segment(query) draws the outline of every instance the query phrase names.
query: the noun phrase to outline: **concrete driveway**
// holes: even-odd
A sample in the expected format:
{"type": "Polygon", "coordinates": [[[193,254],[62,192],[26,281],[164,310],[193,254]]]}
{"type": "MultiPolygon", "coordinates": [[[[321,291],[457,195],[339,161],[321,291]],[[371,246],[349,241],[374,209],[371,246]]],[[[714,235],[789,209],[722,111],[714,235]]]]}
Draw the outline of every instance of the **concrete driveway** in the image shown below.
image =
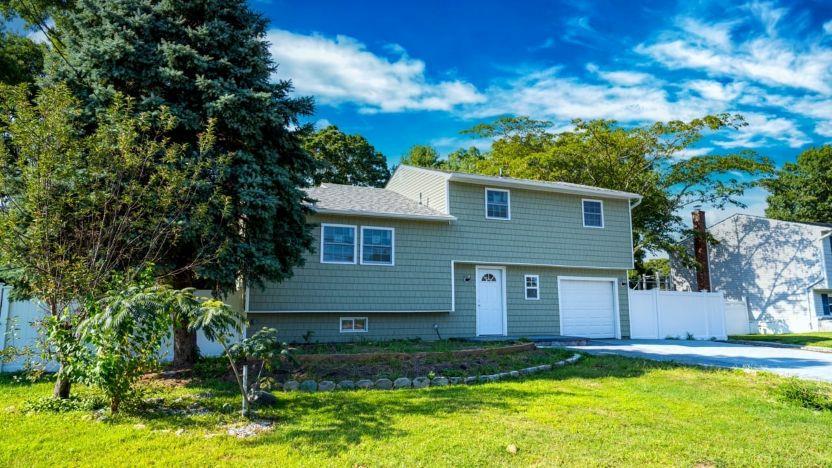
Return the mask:
{"type": "Polygon", "coordinates": [[[611,354],[665,361],[673,361],[681,363],[732,368],[750,368],[764,370],[786,376],[793,376],[808,379],[832,382],[832,354],[794,349],[744,345],[705,341],[667,340],[592,340],[588,345],[569,348],[596,354],[611,354]]]}

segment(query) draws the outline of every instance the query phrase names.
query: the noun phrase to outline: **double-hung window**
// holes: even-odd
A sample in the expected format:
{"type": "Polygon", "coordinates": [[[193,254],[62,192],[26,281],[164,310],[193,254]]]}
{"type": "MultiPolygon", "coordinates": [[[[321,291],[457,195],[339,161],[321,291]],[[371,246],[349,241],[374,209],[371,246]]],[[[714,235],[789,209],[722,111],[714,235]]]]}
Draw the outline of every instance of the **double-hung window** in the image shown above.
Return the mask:
{"type": "Polygon", "coordinates": [[[322,224],[321,227],[322,232],[321,237],[321,263],[352,264],[356,264],[357,256],[356,226],[331,224],[322,224]]]}
{"type": "Polygon", "coordinates": [[[394,228],[371,227],[363,226],[361,229],[362,244],[361,242],[361,264],[370,265],[394,265],[394,228]]]}
{"type": "Polygon", "coordinates": [[[510,192],[507,190],[487,188],[485,189],[486,219],[497,219],[510,220],[510,192]]]}
{"type": "Polygon", "coordinates": [[[603,202],[599,200],[592,200],[584,199],[582,202],[583,224],[584,227],[597,228],[604,228],[603,206],[603,202]]]}
{"type": "Polygon", "coordinates": [[[539,300],[540,297],[539,292],[539,275],[525,275],[525,300],[539,300]]]}

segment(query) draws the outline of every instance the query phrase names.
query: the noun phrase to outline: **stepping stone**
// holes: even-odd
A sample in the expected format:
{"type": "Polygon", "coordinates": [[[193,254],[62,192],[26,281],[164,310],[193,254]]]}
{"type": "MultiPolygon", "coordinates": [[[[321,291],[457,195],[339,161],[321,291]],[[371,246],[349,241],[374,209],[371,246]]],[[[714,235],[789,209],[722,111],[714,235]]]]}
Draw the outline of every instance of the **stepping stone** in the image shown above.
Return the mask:
{"type": "Polygon", "coordinates": [[[318,387],[318,391],[323,392],[327,392],[331,391],[335,389],[335,383],[332,381],[325,380],[327,381],[323,381],[319,382],[318,387]]]}
{"type": "Polygon", "coordinates": [[[430,385],[430,381],[431,380],[426,377],[417,377],[412,381],[413,388],[424,388],[429,386],[430,385]]]}
{"type": "Polygon", "coordinates": [[[444,377],[436,377],[431,381],[431,385],[434,386],[445,386],[449,385],[449,379],[444,377]]]}
{"type": "Polygon", "coordinates": [[[401,377],[396,379],[393,383],[393,387],[397,389],[404,388],[410,388],[411,386],[411,381],[409,378],[405,377],[401,377]]]}
{"type": "Polygon", "coordinates": [[[299,388],[301,391],[308,392],[316,392],[318,388],[318,385],[316,381],[312,380],[305,380],[300,384],[299,388]]]}
{"type": "Polygon", "coordinates": [[[343,390],[350,390],[354,389],[356,385],[355,384],[352,380],[342,380],[344,381],[340,381],[337,385],[337,388],[343,390]]]}
{"type": "Polygon", "coordinates": [[[290,380],[286,382],[285,382],[283,386],[283,390],[288,392],[297,391],[299,388],[299,382],[298,382],[294,380],[290,380]]]}
{"type": "Polygon", "coordinates": [[[374,386],[374,382],[371,380],[365,379],[361,379],[356,382],[355,386],[360,389],[372,389],[374,386]]]}
{"type": "Polygon", "coordinates": [[[376,380],[375,384],[375,388],[383,390],[388,390],[393,388],[393,383],[390,379],[384,378],[376,380]]]}

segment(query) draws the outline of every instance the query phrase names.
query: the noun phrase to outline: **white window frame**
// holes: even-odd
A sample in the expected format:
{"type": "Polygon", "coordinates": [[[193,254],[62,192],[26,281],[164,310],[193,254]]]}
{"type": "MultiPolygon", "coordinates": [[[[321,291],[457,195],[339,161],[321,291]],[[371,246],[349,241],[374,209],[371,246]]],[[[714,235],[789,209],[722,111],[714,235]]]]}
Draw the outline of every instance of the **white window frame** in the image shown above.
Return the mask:
{"type": "Polygon", "coordinates": [[[540,300],[540,279],[539,275],[524,275],[524,296],[525,300],[540,300]],[[534,298],[528,296],[528,291],[531,289],[535,289],[537,292],[537,297],[532,297],[534,298]],[[535,287],[528,286],[528,278],[535,278],[535,287]]]}
{"type": "Polygon", "coordinates": [[[368,317],[364,316],[365,317],[339,317],[339,333],[363,333],[368,332],[369,324],[368,317]],[[365,325],[363,330],[355,330],[355,320],[364,320],[365,325]],[[347,320],[352,321],[352,329],[343,329],[343,322],[347,320]]]}
{"type": "Polygon", "coordinates": [[[395,228],[372,226],[361,226],[360,253],[359,260],[362,265],[391,266],[395,266],[395,228]],[[363,258],[364,246],[364,233],[367,229],[391,231],[391,263],[371,262],[365,262],[363,258]]]}
{"type": "Polygon", "coordinates": [[[361,240],[359,239],[358,234],[357,226],[353,225],[322,223],[320,233],[320,263],[325,264],[357,264],[359,252],[358,245],[361,240]],[[333,261],[326,261],[324,257],[325,235],[324,231],[326,227],[352,228],[354,236],[353,262],[333,261]]]}
{"type": "Polygon", "coordinates": [[[485,218],[492,220],[499,220],[506,221],[511,220],[511,197],[510,190],[487,187],[485,187],[484,192],[484,200],[485,218]],[[496,217],[488,216],[488,192],[490,191],[503,192],[507,194],[507,218],[496,217]]]}
{"type": "Polygon", "coordinates": [[[582,223],[584,228],[603,229],[605,225],[604,212],[604,207],[603,200],[595,199],[581,199],[581,207],[582,223]],[[587,225],[585,215],[585,202],[596,202],[600,204],[601,225],[597,226],[587,225]]]}

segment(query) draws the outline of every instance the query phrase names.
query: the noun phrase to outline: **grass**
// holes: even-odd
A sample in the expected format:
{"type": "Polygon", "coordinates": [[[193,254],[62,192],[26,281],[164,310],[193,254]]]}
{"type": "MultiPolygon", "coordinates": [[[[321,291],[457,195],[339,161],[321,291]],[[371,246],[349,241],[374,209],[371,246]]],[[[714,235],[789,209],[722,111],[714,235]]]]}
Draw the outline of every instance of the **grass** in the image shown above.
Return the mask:
{"type": "Polygon", "coordinates": [[[488,341],[478,342],[458,340],[446,340],[424,341],[417,339],[402,339],[400,340],[376,341],[361,340],[347,343],[318,343],[293,345],[299,354],[336,354],[377,353],[389,352],[393,353],[434,352],[446,352],[476,348],[492,348],[518,344],[516,341],[488,341]]]}
{"type": "Polygon", "coordinates": [[[808,333],[779,334],[775,335],[742,335],[730,336],[731,339],[754,341],[774,342],[788,344],[807,346],[815,346],[819,347],[832,348],[832,332],[812,332],[808,333]]]}
{"type": "Polygon", "coordinates": [[[807,409],[784,398],[780,388],[789,381],[770,374],[699,368],[609,356],[584,358],[576,364],[520,380],[470,386],[437,387],[421,390],[336,392],[323,394],[278,394],[279,406],[262,411],[260,416],[275,419],[275,430],[250,439],[236,439],[223,434],[222,425],[237,420],[233,412],[222,409],[224,404],[238,404],[231,384],[213,381],[193,382],[185,388],[156,388],[151,392],[182,405],[197,395],[211,393],[199,402],[212,412],[197,416],[122,415],[100,422],[82,410],[65,413],[24,413],[25,401],[50,392],[50,383],[20,384],[0,376],[0,466],[84,465],[115,466],[131,465],[358,466],[628,465],[721,466],[754,465],[815,466],[832,464],[832,445],[828,444],[832,412],[807,409]],[[515,455],[505,449],[511,443],[519,448],[515,455]]]}

